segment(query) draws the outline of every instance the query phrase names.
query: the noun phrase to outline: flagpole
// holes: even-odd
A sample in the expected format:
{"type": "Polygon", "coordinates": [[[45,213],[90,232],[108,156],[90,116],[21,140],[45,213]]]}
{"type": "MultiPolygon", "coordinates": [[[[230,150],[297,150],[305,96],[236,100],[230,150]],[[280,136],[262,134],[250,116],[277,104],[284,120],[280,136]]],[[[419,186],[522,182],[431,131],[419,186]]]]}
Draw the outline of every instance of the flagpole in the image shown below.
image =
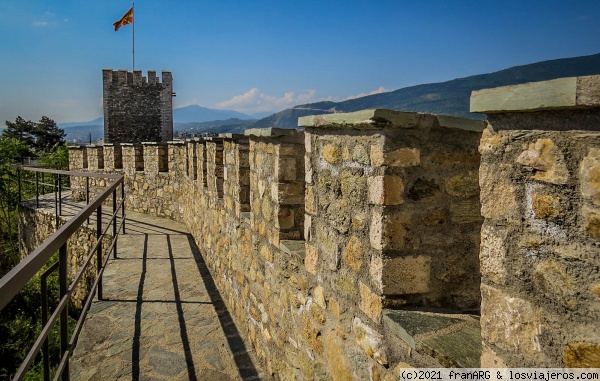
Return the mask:
{"type": "Polygon", "coordinates": [[[136,19],[134,7],[134,2],[132,2],[132,12],[133,10],[132,17],[132,44],[132,71],[135,71],[135,23],[135,17],[136,19]]]}

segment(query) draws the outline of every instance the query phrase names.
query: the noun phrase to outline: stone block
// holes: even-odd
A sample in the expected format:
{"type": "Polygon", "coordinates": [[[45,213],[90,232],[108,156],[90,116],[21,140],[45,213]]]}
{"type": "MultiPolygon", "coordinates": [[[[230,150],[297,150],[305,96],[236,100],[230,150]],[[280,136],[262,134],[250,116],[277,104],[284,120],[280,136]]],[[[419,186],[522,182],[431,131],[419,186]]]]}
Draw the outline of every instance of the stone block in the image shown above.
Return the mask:
{"type": "Polygon", "coordinates": [[[295,216],[294,209],[280,207],[278,213],[277,226],[281,229],[289,229],[294,227],[295,225],[295,216]]]}
{"type": "Polygon", "coordinates": [[[534,191],[532,198],[532,209],[536,218],[548,220],[557,217],[561,212],[561,202],[560,198],[552,195],[534,191]]]}
{"type": "Polygon", "coordinates": [[[504,227],[484,223],[481,230],[480,257],[480,271],[483,279],[498,284],[504,284],[506,281],[507,272],[505,264],[506,264],[508,236],[508,230],[504,227]]]}
{"type": "Polygon", "coordinates": [[[357,204],[365,204],[366,196],[367,181],[361,170],[349,170],[347,169],[342,171],[340,175],[341,181],[341,185],[342,197],[350,203],[357,204]]]}
{"type": "Polygon", "coordinates": [[[573,281],[564,268],[554,261],[547,260],[540,263],[536,266],[532,276],[535,287],[550,299],[559,303],[565,307],[574,310],[577,306],[577,301],[575,297],[575,290],[573,286],[573,281]]]}
{"type": "Polygon", "coordinates": [[[451,177],[446,180],[445,185],[446,192],[452,196],[463,198],[469,198],[480,194],[479,185],[478,172],[471,171],[463,175],[456,175],[451,177]]]}
{"type": "Polygon", "coordinates": [[[312,274],[316,274],[316,269],[318,258],[317,249],[311,244],[306,243],[306,254],[304,260],[305,270],[312,274]]]}
{"type": "Polygon", "coordinates": [[[413,235],[409,226],[411,220],[410,215],[397,212],[389,214],[384,214],[382,210],[373,209],[372,214],[369,235],[371,245],[374,249],[381,250],[398,250],[408,248],[413,248],[418,247],[418,240],[413,235]]]}
{"type": "Polygon", "coordinates": [[[324,160],[331,164],[336,164],[341,161],[341,150],[339,146],[331,144],[326,144],[322,149],[321,153],[324,160]]]}
{"type": "Polygon", "coordinates": [[[563,358],[563,365],[567,368],[600,368],[600,345],[587,342],[574,342],[568,344],[564,351],[563,358]]]}
{"type": "Polygon", "coordinates": [[[344,345],[334,331],[333,331],[324,336],[324,355],[330,371],[333,381],[346,381],[354,379],[351,365],[341,349],[345,346],[344,345]]]}
{"type": "Polygon", "coordinates": [[[402,148],[392,151],[386,151],[379,145],[371,145],[371,164],[374,166],[404,167],[416,166],[420,165],[420,150],[417,148],[402,148]]]}
{"type": "Polygon", "coordinates": [[[382,277],[383,293],[386,295],[396,295],[426,293],[430,291],[431,265],[431,257],[423,255],[416,256],[400,257],[383,261],[382,277]]]}
{"type": "Polygon", "coordinates": [[[561,151],[554,143],[551,139],[538,139],[535,143],[531,143],[528,149],[522,152],[517,159],[517,163],[532,168],[536,170],[532,177],[535,180],[557,184],[566,184],[569,179],[569,173],[566,166],[564,156],[561,151]]]}
{"type": "Polygon", "coordinates": [[[363,246],[361,240],[354,236],[351,236],[347,244],[343,253],[342,258],[343,262],[355,272],[360,272],[363,264],[363,255],[364,257],[363,246]]]}
{"type": "Polygon", "coordinates": [[[385,175],[383,176],[379,176],[369,177],[367,180],[368,186],[369,202],[373,204],[382,205],[398,205],[403,203],[404,184],[400,176],[392,175],[385,175]]]}
{"type": "Polygon", "coordinates": [[[482,296],[481,309],[481,328],[482,338],[487,342],[503,350],[518,353],[529,362],[535,363],[542,360],[544,356],[541,350],[540,339],[543,325],[541,309],[522,299],[508,294],[496,288],[482,284],[481,289],[482,296]]]}
{"type": "Polygon", "coordinates": [[[482,368],[508,368],[507,364],[504,361],[500,356],[487,345],[484,342],[482,345],[482,351],[480,360],[482,368]]]}
{"type": "Polygon", "coordinates": [[[352,330],[355,337],[356,343],[363,351],[366,355],[372,358],[382,365],[387,365],[387,360],[384,346],[383,344],[384,340],[383,336],[371,327],[362,322],[360,318],[356,317],[353,320],[352,330]]]}
{"type": "Polygon", "coordinates": [[[504,167],[486,163],[482,163],[480,167],[479,176],[479,181],[481,188],[480,198],[481,206],[481,215],[486,218],[506,220],[510,222],[520,222],[521,216],[519,205],[517,199],[517,187],[510,182],[508,174],[504,167]]]}
{"type": "Polygon", "coordinates": [[[364,282],[359,281],[360,303],[360,309],[370,318],[376,323],[380,323],[382,314],[382,297],[379,295],[372,292],[368,286],[363,283],[364,282]]]}
{"type": "Polygon", "coordinates": [[[293,157],[279,157],[275,164],[275,175],[278,180],[281,181],[287,180],[290,181],[296,180],[297,176],[296,165],[296,159],[293,157]]]}
{"type": "Polygon", "coordinates": [[[600,206],[600,148],[590,148],[588,154],[582,161],[580,167],[581,191],[583,196],[594,204],[600,206]]]}

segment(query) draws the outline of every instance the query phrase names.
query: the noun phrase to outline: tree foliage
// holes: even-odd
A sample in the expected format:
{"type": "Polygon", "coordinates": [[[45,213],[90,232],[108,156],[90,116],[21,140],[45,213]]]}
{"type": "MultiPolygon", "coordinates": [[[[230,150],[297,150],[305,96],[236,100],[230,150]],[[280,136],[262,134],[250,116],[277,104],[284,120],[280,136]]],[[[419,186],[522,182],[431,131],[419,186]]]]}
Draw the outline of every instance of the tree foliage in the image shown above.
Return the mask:
{"type": "MultiPolygon", "coordinates": [[[[36,155],[39,159],[37,163],[45,167],[64,169],[68,169],[68,150],[64,143],[64,131],[58,128],[52,119],[43,116],[38,124],[19,117],[13,122],[6,122],[7,127],[0,136],[0,277],[4,275],[20,261],[18,242],[18,218],[17,211],[19,196],[19,188],[16,162],[26,156],[36,155]]],[[[37,274],[0,313],[0,379],[10,379],[32,346],[41,328],[40,279],[37,274]]],[[[59,345],[58,325],[54,325],[49,338],[52,363],[56,364],[60,356],[59,345]]],[[[56,273],[48,278],[50,311],[57,307],[58,300],[58,282],[56,273]]],[[[27,380],[42,380],[42,369],[41,362],[37,361],[26,375],[27,380]]],[[[23,199],[34,197],[32,184],[22,183],[20,187],[23,199]]],[[[70,307],[70,313],[76,316],[77,310],[70,307]]],[[[46,267],[57,259],[55,255],[46,267]]],[[[70,327],[74,325],[70,316],[70,327]]],[[[62,179],[68,181],[67,176],[62,179]]]]}
{"type": "Polygon", "coordinates": [[[35,123],[31,121],[27,121],[18,115],[14,122],[8,121],[5,122],[6,126],[2,133],[2,137],[15,139],[21,142],[25,145],[19,153],[18,158],[22,158],[30,156],[39,156],[49,152],[55,145],[64,145],[65,141],[64,138],[66,135],[63,129],[59,128],[54,120],[43,115],[39,122],[35,123]]]}

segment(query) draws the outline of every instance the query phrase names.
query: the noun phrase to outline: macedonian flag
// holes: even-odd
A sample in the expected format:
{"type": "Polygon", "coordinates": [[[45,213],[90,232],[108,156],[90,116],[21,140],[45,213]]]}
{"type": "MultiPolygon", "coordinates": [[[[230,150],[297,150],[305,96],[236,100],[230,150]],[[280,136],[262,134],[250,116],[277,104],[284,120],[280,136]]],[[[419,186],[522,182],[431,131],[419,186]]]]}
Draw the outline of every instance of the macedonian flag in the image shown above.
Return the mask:
{"type": "Polygon", "coordinates": [[[120,20],[114,23],[113,24],[116,32],[117,31],[122,27],[122,26],[133,23],[133,6],[120,20]]]}

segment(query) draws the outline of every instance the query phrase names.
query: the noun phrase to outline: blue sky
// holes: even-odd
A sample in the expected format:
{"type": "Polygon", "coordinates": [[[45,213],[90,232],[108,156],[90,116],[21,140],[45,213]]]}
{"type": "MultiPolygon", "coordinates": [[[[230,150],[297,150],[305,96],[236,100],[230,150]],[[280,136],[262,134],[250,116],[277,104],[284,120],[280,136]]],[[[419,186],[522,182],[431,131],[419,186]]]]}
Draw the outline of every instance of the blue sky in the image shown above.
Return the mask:
{"type": "MultiPolygon", "coordinates": [[[[170,70],[174,76],[175,107],[197,104],[212,108],[231,109],[247,113],[274,112],[299,104],[328,99],[337,101],[360,95],[500,70],[508,67],[551,59],[600,53],[600,1],[554,0],[453,1],[449,0],[344,1],[324,0],[286,1],[184,1],[138,0],[135,7],[136,69],[170,70]]],[[[19,115],[36,121],[44,114],[60,122],[90,120],[102,116],[101,69],[131,69],[131,24],[115,32],[112,26],[131,6],[131,2],[120,0],[85,1],[81,0],[0,0],[0,121],[13,120],[19,115]]]]}

